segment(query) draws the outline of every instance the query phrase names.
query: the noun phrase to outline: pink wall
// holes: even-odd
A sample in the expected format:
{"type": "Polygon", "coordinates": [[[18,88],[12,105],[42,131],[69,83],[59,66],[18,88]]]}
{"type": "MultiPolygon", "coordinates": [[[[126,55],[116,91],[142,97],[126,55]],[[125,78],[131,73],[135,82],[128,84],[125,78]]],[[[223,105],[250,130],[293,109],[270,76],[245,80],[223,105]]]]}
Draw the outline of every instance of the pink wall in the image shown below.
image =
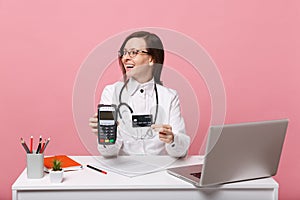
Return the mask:
{"type": "MultiPolygon", "coordinates": [[[[142,27],[160,27],[176,30],[193,38],[207,50],[217,65],[224,81],[227,97],[227,106],[226,123],[282,118],[286,117],[290,119],[289,127],[278,174],[275,178],[280,184],[280,200],[299,199],[300,192],[298,188],[300,163],[300,153],[298,145],[300,126],[298,122],[300,115],[299,105],[300,100],[299,85],[300,45],[300,2],[296,0],[284,1],[285,0],[245,1],[232,0],[226,1],[173,1],[171,5],[163,1],[153,0],[146,3],[139,1],[77,1],[73,0],[63,1],[30,1],[0,0],[0,89],[1,93],[0,104],[0,135],[1,147],[0,156],[3,160],[0,166],[0,199],[11,199],[11,185],[25,167],[25,154],[19,143],[20,136],[28,138],[33,134],[36,138],[41,134],[45,137],[51,136],[52,141],[46,154],[57,154],[84,155],[88,154],[75,129],[72,110],[72,97],[73,87],[79,67],[90,51],[98,44],[111,36],[127,30],[142,27]]],[[[195,153],[201,141],[193,142],[192,153],[195,153]]]]}

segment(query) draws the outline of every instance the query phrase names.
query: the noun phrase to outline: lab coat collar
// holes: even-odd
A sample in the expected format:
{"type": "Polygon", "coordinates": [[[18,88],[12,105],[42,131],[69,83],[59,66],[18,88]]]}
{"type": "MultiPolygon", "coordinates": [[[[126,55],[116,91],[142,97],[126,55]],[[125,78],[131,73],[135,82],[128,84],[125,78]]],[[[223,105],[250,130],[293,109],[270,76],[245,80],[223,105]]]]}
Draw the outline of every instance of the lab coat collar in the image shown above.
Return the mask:
{"type": "Polygon", "coordinates": [[[127,83],[128,92],[132,97],[136,92],[141,90],[142,88],[145,92],[145,94],[147,94],[151,96],[152,96],[154,91],[154,87],[155,81],[154,83],[154,78],[152,78],[149,82],[143,83],[142,84],[136,81],[135,79],[131,78],[130,77],[128,84],[127,83]]]}

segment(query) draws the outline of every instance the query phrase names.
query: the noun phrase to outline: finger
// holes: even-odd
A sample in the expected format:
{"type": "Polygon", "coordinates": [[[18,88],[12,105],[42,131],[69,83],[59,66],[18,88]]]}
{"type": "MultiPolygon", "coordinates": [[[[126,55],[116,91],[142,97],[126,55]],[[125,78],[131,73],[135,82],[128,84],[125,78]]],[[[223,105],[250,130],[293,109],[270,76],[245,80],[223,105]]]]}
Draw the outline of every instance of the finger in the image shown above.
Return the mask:
{"type": "Polygon", "coordinates": [[[98,130],[96,129],[92,129],[92,133],[97,134],[98,134],[98,130]]]}
{"type": "Polygon", "coordinates": [[[168,139],[165,137],[159,136],[159,139],[162,141],[164,141],[168,139]]]}
{"type": "Polygon", "coordinates": [[[168,140],[164,138],[160,138],[161,141],[166,143],[167,141],[168,140]]]}
{"type": "Polygon", "coordinates": [[[159,134],[159,138],[163,138],[167,139],[168,138],[172,138],[172,135],[170,134],[168,134],[160,132],[159,134]]]}
{"type": "Polygon", "coordinates": [[[165,143],[169,143],[168,144],[172,142],[171,139],[161,138],[160,139],[161,141],[165,143]]]}
{"type": "Polygon", "coordinates": [[[167,134],[163,132],[159,132],[159,135],[162,137],[167,135],[167,134]]]}
{"type": "Polygon", "coordinates": [[[152,129],[157,130],[161,128],[172,130],[172,126],[171,126],[167,124],[152,124],[151,127],[152,129]]]}
{"type": "Polygon", "coordinates": [[[90,117],[89,122],[94,123],[98,122],[97,118],[91,118],[90,117]]]}
{"type": "Polygon", "coordinates": [[[162,127],[168,129],[172,130],[172,126],[171,126],[168,124],[163,124],[162,127]]]}
{"type": "Polygon", "coordinates": [[[97,132],[98,134],[98,129],[97,128],[93,128],[92,131],[93,132],[97,132]]]}
{"type": "Polygon", "coordinates": [[[152,129],[156,132],[159,132],[168,134],[172,132],[172,130],[167,128],[160,127],[156,127],[152,129]]]}
{"type": "Polygon", "coordinates": [[[152,129],[156,132],[163,132],[164,131],[163,128],[159,127],[152,129]]]}
{"type": "Polygon", "coordinates": [[[98,120],[97,113],[95,113],[90,119],[89,117],[90,122],[92,120],[93,121],[97,121],[98,120]]]}
{"type": "Polygon", "coordinates": [[[174,134],[172,132],[167,134],[168,133],[161,133],[160,131],[159,135],[159,139],[164,140],[164,142],[167,141],[167,143],[170,143],[174,141],[174,134]]]}
{"type": "Polygon", "coordinates": [[[151,127],[152,129],[161,128],[163,126],[159,124],[152,124],[151,127]]]}
{"type": "Polygon", "coordinates": [[[158,132],[161,133],[162,133],[166,135],[173,135],[173,134],[172,130],[165,128],[160,128],[162,129],[158,132]]]}
{"type": "Polygon", "coordinates": [[[98,124],[99,123],[89,123],[89,126],[93,128],[97,128],[98,124]]]}

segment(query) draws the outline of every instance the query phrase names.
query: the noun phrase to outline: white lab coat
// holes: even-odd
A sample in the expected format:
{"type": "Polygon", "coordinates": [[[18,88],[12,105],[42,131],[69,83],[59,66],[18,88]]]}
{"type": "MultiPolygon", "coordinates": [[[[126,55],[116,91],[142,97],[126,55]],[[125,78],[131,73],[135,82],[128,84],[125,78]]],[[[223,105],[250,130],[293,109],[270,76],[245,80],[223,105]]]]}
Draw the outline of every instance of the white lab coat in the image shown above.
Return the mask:
{"type": "MultiPolygon", "coordinates": [[[[99,152],[104,156],[127,155],[165,155],[167,154],[174,157],[181,157],[187,154],[190,143],[190,138],[185,131],[185,124],[180,111],[180,105],[178,95],[175,90],[156,84],[158,97],[158,112],[155,124],[168,124],[172,126],[172,131],[174,134],[174,142],[170,144],[167,144],[159,140],[158,133],[149,131],[150,127],[136,128],[132,128],[131,114],[129,110],[126,106],[121,106],[120,111],[122,115],[122,119],[118,118],[119,125],[118,128],[117,142],[113,145],[98,145],[99,152]]],[[[128,83],[127,87],[123,91],[121,97],[121,101],[128,104],[133,110],[134,114],[152,114],[154,119],[156,111],[156,94],[154,88],[154,80],[141,84],[131,78],[128,83]]],[[[124,83],[122,82],[118,82],[106,86],[103,91],[100,102],[102,104],[119,104],[119,98],[121,89],[124,83]]]]}

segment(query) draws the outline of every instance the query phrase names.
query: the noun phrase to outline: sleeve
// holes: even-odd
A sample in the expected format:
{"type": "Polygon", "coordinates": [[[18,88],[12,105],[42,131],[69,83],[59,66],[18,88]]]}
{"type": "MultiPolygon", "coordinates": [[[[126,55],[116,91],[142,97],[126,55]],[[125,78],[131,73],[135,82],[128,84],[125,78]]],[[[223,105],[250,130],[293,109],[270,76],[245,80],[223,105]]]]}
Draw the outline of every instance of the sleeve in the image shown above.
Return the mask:
{"type": "Polygon", "coordinates": [[[180,108],[180,104],[177,92],[176,92],[174,97],[171,103],[170,110],[169,115],[170,113],[170,125],[172,126],[172,130],[174,134],[174,139],[173,143],[169,144],[166,144],[166,150],[169,155],[173,157],[183,157],[187,155],[188,149],[190,145],[190,138],[186,133],[184,120],[181,114],[180,108]]]}
{"type": "MultiPolygon", "coordinates": [[[[123,141],[119,133],[118,135],[115,144],[111,145],[102,145],[98,144],[98,150],[101,155],[105,157],[117,156],[119,153],[121,146],[122,148],[123,141]]],[[[109,85],[105,87],[102,93],[100,103],[103,104],[113,104],[113,96],[115,91],[114,87],[115,89],[114,85],[109,85]]]]}
{"type": "Polygon", "coordinates": [[[114,89],[113,85],[109,85],[107,86],[103,89],[103,90],[100,101],[101,104],[112,104],[113,101],[114,89]]]}

